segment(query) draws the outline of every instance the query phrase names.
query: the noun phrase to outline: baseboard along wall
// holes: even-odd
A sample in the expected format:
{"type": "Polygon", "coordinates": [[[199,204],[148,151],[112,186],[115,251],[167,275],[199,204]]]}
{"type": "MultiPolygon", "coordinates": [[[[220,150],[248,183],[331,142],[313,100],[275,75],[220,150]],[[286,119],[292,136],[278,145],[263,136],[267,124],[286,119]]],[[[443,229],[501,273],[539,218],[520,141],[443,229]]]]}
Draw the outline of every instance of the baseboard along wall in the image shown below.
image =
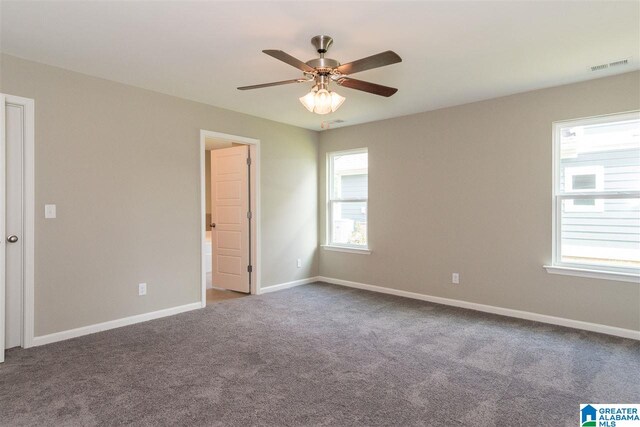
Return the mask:
{"type": "Polygon", "coordinates": [[[320,277],[312,277],[293,281],[264,287],[260,288],[259,294],[269,293],[307,284],[312,283],[319,281],[322,281],[320,277]]]}
{"type": "Polygon", "coordinates": [[[610,335],[637,340],[640,340],[640,331],[587,322],[523,311],[453,299],[433,296],[389,288],[332,278],[320,276],[316,280],[328,283],[343,286],[415,299],[489,313],[510,317],[534,321],[610,335]]]}
{"type": "Polygon", "coordinates": [[[32,345],[37,346],[43,345],[65,340],[95,333],[117,328],[177,314],[197,309],[202,308],[201,302],[188,304],[174,307],[127,317],[68,330],[41,336],[37,336],[33,338],[32,345]]]}
{"type": "MultiPolygon", "coordinates": [[[[322,276],[317,276],[264,287],[260,289],[259,294],[270,293],[316,282],[323,282],[331,284],[425,301],[505,316],[600,333],[636,340],[640,340],[640,331],[551,316],[518,310],[422,294],[356,282],[322,276]]],[[[197,309],[202,308],[201,302],[193,303],[105,322],[41,336],[33,337],[32,346],[39,346],[99,332],[173,315],[197,309]]]]}

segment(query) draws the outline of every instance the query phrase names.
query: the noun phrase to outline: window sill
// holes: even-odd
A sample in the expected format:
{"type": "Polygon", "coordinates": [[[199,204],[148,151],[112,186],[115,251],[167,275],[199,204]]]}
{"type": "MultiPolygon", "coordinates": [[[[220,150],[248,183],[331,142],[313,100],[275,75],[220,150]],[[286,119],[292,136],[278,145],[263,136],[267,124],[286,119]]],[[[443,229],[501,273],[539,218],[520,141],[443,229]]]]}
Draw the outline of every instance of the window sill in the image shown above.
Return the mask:
{"type": "Polygon", "coordinates": [[[544,267],[548,273],[573,276],[593,278],[608,280],[623,281],[627,282],[640,283],[640,275],[631,273],[616,272],[570,267],[545,265],[544,267]]]}
{"type": "Polygon", "coordinates": [[[321,247],[325,250],[340,252],[352,253],[356,254],[367,255],[371,254],[371,250],[367,248],[357,248],[347,247],[328,245],[321,245],[321,247]]]}

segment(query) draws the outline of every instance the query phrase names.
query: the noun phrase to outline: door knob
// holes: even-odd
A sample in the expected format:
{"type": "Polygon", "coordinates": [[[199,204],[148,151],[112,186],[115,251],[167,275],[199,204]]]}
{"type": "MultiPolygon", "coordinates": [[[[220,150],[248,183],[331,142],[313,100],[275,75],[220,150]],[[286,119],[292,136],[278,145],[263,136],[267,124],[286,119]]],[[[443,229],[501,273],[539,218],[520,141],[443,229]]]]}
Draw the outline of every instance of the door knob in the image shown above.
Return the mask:
{"type": "Polygon", "coordinates": [[[216,226],[216,224],[214,223],[212,223],[210,224],[211,228],[215,228],[216,226]]]}
{"type": "Polygon", "coordinates": [[[18,237],[15,235],[11,235],[7,237],[7,241],[11,243],[14,243],[18,241],[18,237]]]}

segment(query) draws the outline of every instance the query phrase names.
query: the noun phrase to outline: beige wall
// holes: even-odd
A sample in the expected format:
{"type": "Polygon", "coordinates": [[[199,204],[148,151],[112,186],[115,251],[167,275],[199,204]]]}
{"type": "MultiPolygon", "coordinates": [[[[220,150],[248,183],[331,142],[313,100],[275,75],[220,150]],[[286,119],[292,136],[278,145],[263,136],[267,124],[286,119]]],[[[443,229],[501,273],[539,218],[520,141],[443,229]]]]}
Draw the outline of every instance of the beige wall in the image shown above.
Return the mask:
{"type": "Polygon", "coordinates": [[[367,124],[326,131],[319,135],[310,131],[3,55],[0,72],[0,92],[32,98],[36,100],[36,336],[199,301],[200,295],[200,251],[199,130],[203,129],[261,139],[262,149],[262,278],[264,286],[320,275],[387,287],[633,329],[640,329],[640,289],[638,284],[549,275],[541,267],[551,259],[551,121],[639,109],[639,72],[367,124]],[[368,256],[322,251],[317,261],[318,234],[324,242],[325,157],[328,151],[367,146],[370,154],[370,242],[374,253],[368,256]],[[45,202],[58,204],[58,219],[45,221],[41,211],[45,202]],[[148,296],[137,297],[138,282],[148,282],[148,296]],[[461,285],[448,284],[453,271],[461,273],[461,285]],[[303,269],[296,269],[295,258],[303,258],[303,269]]]}
{"type": "Polygon", "coordinates": [[[36,237],[35,336],[200,301],[200,218],[199,133],[201,129],[261,139],[262,283],[266,286],[317,275],[317,133],[310,131],[19,59],[4,55],[1,66],[1,92],[36,99],[36,237]],[[58,219],[44,220],[42,210],[45,203],[57,203],[58,219]],[[137,297],[138,282],[148,282],[148,296],[137,297]],[[303,268],[296,268],[296,258],[303,259],[303,268]]]}
{"type": "Polygon", "coordinates": [[[373,123],[321,132],[319,156],[320,242],[325,241],[325,161],[327,152],[360,147],[369,147],[369,239],[373,254],[365,255],[320,251],[320,275],[408,291],[632,329],[640,329],[640,286],[634,283],[550,275],[541,266],[551,261],[552,220],[552,156],[551,127],[553,121],[640,109],[640,73],[635,72],[613,77],[537,91],[373,123]],[[460,272],[461,285],[450,285],[452,272],[460,272]]]}

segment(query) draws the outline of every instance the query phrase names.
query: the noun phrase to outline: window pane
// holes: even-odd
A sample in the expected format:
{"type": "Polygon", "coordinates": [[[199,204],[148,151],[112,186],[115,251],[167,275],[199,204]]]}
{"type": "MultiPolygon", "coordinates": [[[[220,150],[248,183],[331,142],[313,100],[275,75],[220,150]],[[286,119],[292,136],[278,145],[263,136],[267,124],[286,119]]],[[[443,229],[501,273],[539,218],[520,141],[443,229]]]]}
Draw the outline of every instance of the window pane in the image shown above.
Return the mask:
{"type": "Polygon", "coordinates": [[[582,191],[637,191],[640,187],[640,120],[635,119],[596,124],[577,126],[560,127],[560,182],[559,188],[561,192],[582,191]]]}
{"type": "Polygon", "coordinates": [[[332,216],[332,243],[367,246],[366,238],[367,232],[367,202],[334,202],[332,216]]]}
{"type": "Polygon", "coordinates": [[[366,199],[368,194],[368,153],[359,153],[340,155],[333,155],[332,199],[338,199],[359,198],[366,199]]]}
{"type": "Polygon", "coordinates": [[[561,262],[565,263],[599,265],[606,266],[640,268],[640,199],[575,199],[573,200],[563,200],[561,218],[561,262]]]}
{"type": "Polygon", "coordinates": [[[355,174],[353,175],[342,175],[339,179],[341,180],[340,185],[340,198],[349,199],[367,199],[368,193],[368,174],[355,174]]]}

